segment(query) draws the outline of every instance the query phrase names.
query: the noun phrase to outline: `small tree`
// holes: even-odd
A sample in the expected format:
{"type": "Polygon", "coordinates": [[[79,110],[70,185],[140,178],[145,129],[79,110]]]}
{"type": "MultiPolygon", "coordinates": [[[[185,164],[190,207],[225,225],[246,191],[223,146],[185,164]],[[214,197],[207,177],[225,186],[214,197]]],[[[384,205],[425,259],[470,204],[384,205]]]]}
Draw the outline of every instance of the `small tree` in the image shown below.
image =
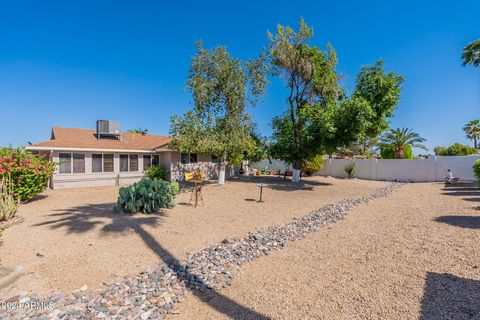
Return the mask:
{"type": "Polygon", "coordinates": [[[31,200],[32,198],[46,189],[49,180],[52,176],[55,168],[56,163],[47,161],[43,156],[34,154],[26,150],[22,147],[17,148],[7,147],[0,147],[0,180],[7,176],[11,179],[14,199],[23,202],[31,200]]]}
{"type": "Polygon", "coordinates": [[[462,128],[465,133],[467,139],[472,140],[473,140],[475,149],[478,149],[478,145],[477,141],[480,136],[480,120],[473,120],[469,122],[462,128]]]}
{"type": "Polygon", "coordinates": [[[246,110],[250,107],[254,107],[264,94],[265,87],[267,83],[264,57],[246,62],[235,59],[227,51],[225,47],[217,47],[212,50],[204,49],[201,42],[197,42],[197,52],[191,61],[187,86],[193,96],[195,107],[187,112],[182,116],[174,116],[171,120],[171,133],[173,137],[171,144],[174,148],[182,152],[210,153],[219,156],[221,161],[219,172],[219,183],[224,184],[225,168],[227,163],[239,162],[246,151],[251,147],[252,141],[250,136],[253,126],[250,116],[246,110]]]}
{"type": "Polygon", "coordinates": [[[440,156],[465,156],[474,154],[478,154],[478,150],[469,146],[458,143],[454,143],[454,144],[448,147],[438,146],[434,148],[435,155],[440,156]]]}
{"type": "Polygon", "coordinates": [[[138,129],[131,129],[127,131],[131,133],[133,134],[135,134],[146,135],[148,133],[148,129],[136,128],[138,129]]]}
{"type": "Polygon", "coordinates": [[[363,98],[370,106],[372,111],[368,119],[368,124],[366,130],[365,138],[363,141],[364,151],[366,151],[367,143],[367,138],[375,138],[382,132],[388,128],[388,119],[393,116],[393,112],[399,102],[403,77],[398,75],[393,72],[386,72],[384,66],[384,62],[380,60],[373,65],[362,67],[356,79],[356,84],[353,96],[357,98],[363,98]]]}
{"type": "Polygon", "coordinates": [[[469,65],[473,65],[475,67],[479,67],[480,65],[480,40],[475,40],[477,41],[473,41],[466,46],[463,50],[462,57],[463,62],[463,66],[469,65]]]}
{"type": "Polygon", "coordinates": [[[427,141],[418,135],[418,134],[407,128],[397,129],[391,129],[387,132],[381,137],[381,144],[384,146],[391,146],[394,151],[396,159],[403,159],[405,146],[410,145],[410,146],[427,150],[425,146],[420,143],[427,141]]]}

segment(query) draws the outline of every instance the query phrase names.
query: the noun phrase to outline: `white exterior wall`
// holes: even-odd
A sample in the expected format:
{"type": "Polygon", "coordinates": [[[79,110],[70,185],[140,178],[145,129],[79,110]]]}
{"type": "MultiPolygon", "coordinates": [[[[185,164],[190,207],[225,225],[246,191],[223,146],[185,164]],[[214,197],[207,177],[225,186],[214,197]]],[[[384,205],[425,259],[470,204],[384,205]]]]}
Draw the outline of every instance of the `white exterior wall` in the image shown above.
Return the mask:
{"type": "Polygon", "coordinates": [[[266,159],[259,162],[252,164],[251,167],[258,170],[262,170],[266,168],[272,171],[276,171],[280,170],[282,172],[286,171],[286,170],[292,168],[288,164],[283,161],[279,160],[272,160],[271,162],[267,159],[266,159]]]}
{"type": "Polygon", "coordinates": [[[356,172],[354,176],[361,179],[376,180],[389,180],[425,182],[443,181],[446,175],[447,169],[451,169],[454,176],[464,180],[471,181],[475,180],[473,173],[472,167],[476,160],[480,160],[480,156],[451,156],[439,157],[431,156],[427,159],[415,159],[411,160],[393,159],[324,159],[324,167],[316,174],[321,176],[346,177],[346,173],[344,169],[347,164],[354,162],[356,166],[356,172]]]}

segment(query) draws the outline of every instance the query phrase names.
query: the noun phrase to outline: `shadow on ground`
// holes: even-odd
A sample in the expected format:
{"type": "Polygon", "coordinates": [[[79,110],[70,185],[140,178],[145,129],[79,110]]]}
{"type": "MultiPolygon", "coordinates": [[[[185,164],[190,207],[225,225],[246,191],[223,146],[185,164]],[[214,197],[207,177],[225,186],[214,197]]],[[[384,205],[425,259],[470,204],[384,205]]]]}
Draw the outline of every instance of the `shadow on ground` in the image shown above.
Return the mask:
{"type": "Polygon", "coordinates": [[[285,191],[312,190],[316,187],[323,186],[329,186],[332,184],[308,179],[303,179],[297,183],[292,183],[290,178],[285,179],[279,176],[238,176],[238,177],[229,178],[228,182],[232,182],[234,183],[239,182],[257,184],[266,184],[268,188],[281,191],[285,191]]]}
{"type": "Polygon", "coordinates": [[[450,274],[444,274],[428,272],[425,284],[420,313],[419,320],[429,320],[450,319],[463,320],[478,319],[474,317],[480,314],[480,281],[458,277],[450,274]]]}
{"type": "MultiPolygon", "coordinates": [[[[37,226],[44,225],[48,226],[52,229],[66,228],[68,233],[81,233],[89,231],[96,227],[101,227],[101,232],[115,233],[130,232],[132,231],[138,234],[147,246],[163,261],[171,265],[180,265],[180,261],[176,258],[157,241],[144,227],[145,225],[154,226],[160,226],[161,222],[164,217],[163,213],[153,214],[137,214],[131,215],[114,213],[112,209],[115,203],[100,204],[73,207],[48,215],[53,219],[34,225],[37,226]]],[[[193,289],[190,291],[202,301],[218,311],[233,319],[271,319],[263,315],[232,300],[215,290],[199,290],[193,289]]],[[[179,279],[186,280],[193,276],[187,269],[180,267],[175,270],[179,279]]]]}
{"type": "Polygon", "coordinates": [[[472,182],[462,182],[455,184],[449,185],[445,185],[443,189],[442,188],[443,193],[441,194],[445,195],[463,197],[463,200],[476,202],[480,202],[480,189],[476,183],[472,182]]]}
{"type": "Polygon", "coordinates": [[[480,216],[460,216],[450,215],[448,216],[442,216],[435,218],[435,221],[448,224],[454,226],[465,228],[478,229],[480,229],[480,216]]]}

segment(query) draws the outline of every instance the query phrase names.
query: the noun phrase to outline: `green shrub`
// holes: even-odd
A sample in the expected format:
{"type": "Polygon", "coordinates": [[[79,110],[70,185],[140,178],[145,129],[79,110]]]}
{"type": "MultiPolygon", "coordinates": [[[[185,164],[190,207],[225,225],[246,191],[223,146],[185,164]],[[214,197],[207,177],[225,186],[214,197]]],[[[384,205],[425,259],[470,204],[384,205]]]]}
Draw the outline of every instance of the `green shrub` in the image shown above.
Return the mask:
{"type": "Polygon", "coordinates": [[[322,155],[318,155],[313,158],[308,160],[304,160],[302,164],[302,171],[305,175],[309,176],[319,171],[323,166],[323,157],[322,155]]]}
{"type": "Polygon", "coordinates": [[[18,201],[14,199],[13,192],[13,184],[11,179],[9,175],[5,175],[0,182],[0,221],[5,221],[11,219],[15,214],[17,210],[18,206],[18,201]]]}
{"type": "Polygon", "coordinates": [[[458,143],[456,143],[446,148],[441,146],[434,147],[434,151],[436,156],[465,156],[474,154],[478,154],[478,150],[469,146],[458,143]]]}
{"type": "Polygon", "coordinates": [[[347,174],[348,179],[349,178],[353,178],[356,171],[356,166],[354,162],[350,162],[352,163],[347,164],[344,169],[347,174]]]}
{"type": "Polygon", "coordinates": [[[395,157],[395,153],[393,148],[389,146],[382,146],[380,152],[382,160],[383,159],[394,159],[395,157]]]}
{"type": "Polygon", "coordinates": [[[478,183],[480,184],[480,159],[476,161],[473,166],[473,171],[478,183]]]}
{"type": "Polygon", "coordinates": [[[13,187],[13,195],[15,200],[24,201],[30,200],[36,195],[44,191],[50,178],[52,177],[56,163],[46,161],[41,155],[35,155],[21,147],[19,148],[4,147],[0,149],[0,178],[9,175],[12,181],[13,187]]]}
{"type": "Polygon", "coordinates": [[[168,182],[157,179],[143,178],[142,180],[127,187],[120,188],[117,203],[114,208],[115,212],[135,213],[138,212],[150,213],[157,212],[162,208],[172,208],[175,204],[175,198],[179,191],[179,186],[177,182],[168,182]]]}
{"type": "MultiPolygon", "coordinates": [[[[382,146],[380,150],[380,154],[382,159],[395,159],[395,152],[393,147],[391,146],[382,146]]],[[[403,150],[403,159],[413,159],[413,151],[411,146],[410,145],[406,145],[403,150]]]]}
{"type": "Polygon", "coordinates": [[[436,156],[442,156],[446,155],[447,151],[447,148],[442,146],[438,146],[434,148],[434,152],[436,156]]]}
{"type": "Polygon", "coordinates": [[[168,177],[169,172],[165,167],[158,165],[153,165],[147,169],[147,177],[149,177],[151,179],[158,179],[166,181],[168,177]]]}
{"type": "Polygon", "coordinates": [[[412,147],[410,145],[406,145],[403,150],[404,151],[403,158],[404,159],[412,159],[414,158],[413,155],[412,147]]]}

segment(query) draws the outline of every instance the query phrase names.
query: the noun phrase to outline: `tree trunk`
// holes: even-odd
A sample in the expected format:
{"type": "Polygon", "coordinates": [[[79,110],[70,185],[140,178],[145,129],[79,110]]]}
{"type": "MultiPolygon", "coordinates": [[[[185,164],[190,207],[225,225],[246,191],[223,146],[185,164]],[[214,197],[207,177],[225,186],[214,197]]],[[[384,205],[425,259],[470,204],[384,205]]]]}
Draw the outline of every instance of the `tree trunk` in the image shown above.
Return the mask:
{"type": "Polygon", "coordinates": [[[477,138],[475,135],[474,140],[474,148],[477,149],[478,149],[478,145],[477,138]]]}
{"type": "Polygon", "coordinates": [[[402,149],[396,150],[395,153],[395,158],[398,159],[403,159],[404,155],[404,152],[403,147],[402,149]]]}
{"type": "Polygon", "coordinates": [[[292,182],[300,182],[301,164],[301,160],[298,160],[298,159],[294,161],[293,166],[294,167],[292,177],[292,182]]]}
{"type": "Polygon", "coordinates": [[[225,179],[226,165],[227,165],[225,156],[222,156],[221,159],[219,166],[218,180],[218,184],[221,185],[225,184],[225,179]]]}

